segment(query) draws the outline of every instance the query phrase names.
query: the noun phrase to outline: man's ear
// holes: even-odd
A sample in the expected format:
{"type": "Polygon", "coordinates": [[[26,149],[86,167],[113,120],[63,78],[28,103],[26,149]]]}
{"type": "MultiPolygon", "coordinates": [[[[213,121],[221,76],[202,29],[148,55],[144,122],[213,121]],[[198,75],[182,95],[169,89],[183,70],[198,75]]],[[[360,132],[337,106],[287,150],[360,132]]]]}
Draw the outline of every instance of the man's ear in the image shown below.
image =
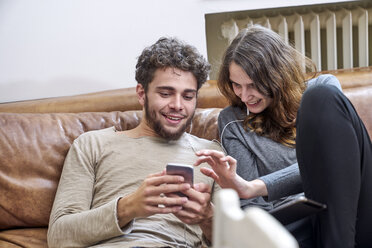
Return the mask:
{"type": "Polygon", "coordinates": [[[136,89],[137,96],[138,100],[142,107],[143,105],[144,107],[145,101],[145,90],[142,84],[137,84],[136,89]]]}

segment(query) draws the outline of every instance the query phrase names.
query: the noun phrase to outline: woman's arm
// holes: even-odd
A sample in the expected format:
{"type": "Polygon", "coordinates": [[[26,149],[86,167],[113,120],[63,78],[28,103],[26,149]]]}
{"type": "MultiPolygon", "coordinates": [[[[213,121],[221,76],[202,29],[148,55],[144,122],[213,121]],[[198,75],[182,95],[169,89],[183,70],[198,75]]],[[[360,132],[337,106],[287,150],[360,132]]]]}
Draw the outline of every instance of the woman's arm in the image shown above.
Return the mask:
{"type": "Polygon", "coordinates": [[[267,191],[265,183],[261,179],[256,179],[252,181],[247,181],[242,178],[236,174],[236,160],[230,156],[226,156],[223,152],[221,152],[214,150],[202,150],[195,153],[199,156],[198,160],[193,164],[196,166],[201,165],[199,164],[206,162],[212,167],[210,168],[205,167],[200,169],[202,173],[212,178],[223,188],[231,188],[236,190],[240,198],[248,199],[260,196],[267,196],[267,191]]]}
{"type": "Polygon", "coordinates": [[[299,193],[303,192],[302,183],[298,165],[297,163],[296,163],[282,169],[266,175],[259,178],[266,186],[267,192],[267,200],[269,201],[276,200],[280,198],[299,193]]]}

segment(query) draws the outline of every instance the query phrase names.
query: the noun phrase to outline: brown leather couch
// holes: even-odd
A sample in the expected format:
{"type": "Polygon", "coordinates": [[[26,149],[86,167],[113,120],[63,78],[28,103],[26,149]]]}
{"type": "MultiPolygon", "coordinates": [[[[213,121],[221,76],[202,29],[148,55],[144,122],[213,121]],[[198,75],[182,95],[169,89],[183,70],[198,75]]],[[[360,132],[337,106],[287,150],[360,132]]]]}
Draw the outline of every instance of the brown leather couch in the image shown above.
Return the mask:
{"type": "MultiPolygon", "coordinates": [[[[49,216],[63,164],[64,159],[73,140],[81,134],[88,131],[113,126],[121,130],[133,128],[138,124],[141,118],[141,111],[135,95],[135,88],[128,88],[74,96],[35,100],[0,104],[0,247],[47,247],[46,236],[49,216]]],[[[372,137],[372,67],[349,70],[332,71],[340,80],[345,93],[352,102],[365,123],[369,133],[372,137]]],[[[217,126],[217,119],[220,109],[226,106],[227,102],[217,90],[214,81],[210,81],[200,90],[198,108],[189,131],[193,134],[203,138],[212,139],[218,138],[217,126]]]]}

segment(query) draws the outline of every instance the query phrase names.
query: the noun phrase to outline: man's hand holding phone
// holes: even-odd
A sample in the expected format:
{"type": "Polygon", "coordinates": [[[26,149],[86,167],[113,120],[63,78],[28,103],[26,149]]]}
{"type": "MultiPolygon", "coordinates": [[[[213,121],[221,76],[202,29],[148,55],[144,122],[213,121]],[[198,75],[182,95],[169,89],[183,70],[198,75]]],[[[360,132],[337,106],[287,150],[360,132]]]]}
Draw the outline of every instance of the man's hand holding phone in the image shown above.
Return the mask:
{"type": "Polygon", "coordinates": [[[166,195],[179,191],[187,191],[190,187],[189,183],[184,183],[184,179],[182,177],[174,175],[167,175],[165,171],[162,172],[151,174],[144,180],[138,189],[131,194],[123,197],[118,201],[117,210],[119,225],[122,227],[128,223],[133,219],[139,217],[145,217],[157,214],[161,214],[176,213],[184,208],[182,206],[188,202],[187,197],[166,197],[166,195]]]}
{"type": "Polygon", "coordinates": [[[187,224],[199,224],[207,238],[211,240],[211,229],[213,214],[213,205],[211,202],[211,187],[204,183],[200,183],[194,184],[193,175],[193,166],[189,165],[177,164],[173,164],[169,163],[166,168],[167,174],[176,175],[180,175],[184,177],[184,183],[189,183],[191,187],[190,189],[180,192],[174,192],[180,196],[184,196],[188,197],[188,201],[183,205],[181,210],[173,214],[176,216],[182,221],[187,224]]]}

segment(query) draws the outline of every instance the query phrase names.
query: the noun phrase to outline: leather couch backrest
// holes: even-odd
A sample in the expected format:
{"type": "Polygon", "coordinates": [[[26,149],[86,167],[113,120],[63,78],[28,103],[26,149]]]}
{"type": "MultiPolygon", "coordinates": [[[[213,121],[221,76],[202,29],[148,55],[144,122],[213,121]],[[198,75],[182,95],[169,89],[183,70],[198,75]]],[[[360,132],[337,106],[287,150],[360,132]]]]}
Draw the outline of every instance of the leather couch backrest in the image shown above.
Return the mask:
{"type": "MultiPolygon", "coordinates": [[[[27,113],[46,113],[67,112],[71,113],[86,112],[104,112],[117,111],[140,110],[143,108],[139,103],[136,94],[135,87],[128,88],[109,90],[71,96],[66,96],[24,101],[5,103],[0,103],[0,112],[27,113]]],[[[321,72],[333,74],[339,79],[343,89],[355,88],[367,86],[372,84],[372,66],[366,67],[348,69],[340,69],[332,71],[327,71],[321,72]]],[[[228,101],[221,94],[217,87],[217,82],[214,80],[208,80],[199,91],[198,96],[198,108],[222,108],[228,106],[228,101]]]]}
{"type": "Polygon", "coordinates": [[[352,103],[363,122],[368,132],[371,139],[372,139],[372,85],[367,86],[354,88],[349,88],[344,90],[345,95],[347,96],[352,103]]]}
{"type": "MultiPolygon", "coordinates": [[[[65,157],[74,139],[84,132],[115,126],[119,130],[125,130],[133,128],[139,124],[142,115],[142,111],[128,111],[124,112],[107,112],[73,113],[35,114],[0,113],[0,229],[6,229],[14,227],[40,227],[48,225],[49,217],[60,175],[65,157]]],[[[195,135],[212,140],[218,138],[217,119],[220,109],[197,109],[191,127],[188,131],[195,135]]]]}

